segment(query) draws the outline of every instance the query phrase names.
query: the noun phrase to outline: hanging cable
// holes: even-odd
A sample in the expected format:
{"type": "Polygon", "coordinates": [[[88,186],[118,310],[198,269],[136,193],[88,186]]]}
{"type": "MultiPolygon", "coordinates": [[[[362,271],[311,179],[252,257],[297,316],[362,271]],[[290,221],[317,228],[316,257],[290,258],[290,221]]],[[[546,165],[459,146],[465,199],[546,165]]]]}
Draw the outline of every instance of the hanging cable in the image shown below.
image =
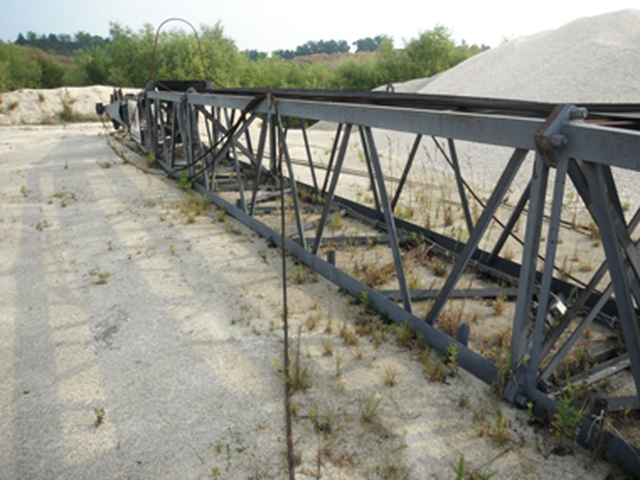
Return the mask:
{"type": "Polygon", "coordinates": [[[154,46],[152,58],[152,62],[149,79],[155,80],[154,76],[155,74],[155,64],[158,41],[161,30],[165,24],[176,21],[184,23],[192,29],[196,37],[198,46],[204,75],[205,79],[210,81],[216,84],[220,87],[225,88],[222,84],[208,75],[205,59],[200,38],[197,31],[193,25],[185,19],[178,17],[172,17],[163,21],[157,28],[154,42],[154,46]]]}

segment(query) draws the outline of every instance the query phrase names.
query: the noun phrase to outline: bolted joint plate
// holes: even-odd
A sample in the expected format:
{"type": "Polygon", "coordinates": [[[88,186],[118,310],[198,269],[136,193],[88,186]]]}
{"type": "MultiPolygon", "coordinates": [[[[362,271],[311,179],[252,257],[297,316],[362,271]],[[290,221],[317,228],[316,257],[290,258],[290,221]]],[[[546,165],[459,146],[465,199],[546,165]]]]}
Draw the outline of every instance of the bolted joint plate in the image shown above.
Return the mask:
{"type": "Polygon", "coordinates": [[[535,143],[538,152],[549,166],[555,167],[557,162],[557,155],[561,154],[561,150],[569,143],[569,138],[561,132],[562,126],[574,120],[581,120],[587,117],[587,109],[567,104],[567,105],[557,105],[538,131],[535,136],[535,143]]]}
{"type": "Polygon", "coordinates": [[[521,408],[526,408],[526,407],[530,400],[529,396],[524,392],[528,373],[527,369],[522,366],[518,368],[510,382],[508,383],[503,392],[503,398],[521,408]]]}

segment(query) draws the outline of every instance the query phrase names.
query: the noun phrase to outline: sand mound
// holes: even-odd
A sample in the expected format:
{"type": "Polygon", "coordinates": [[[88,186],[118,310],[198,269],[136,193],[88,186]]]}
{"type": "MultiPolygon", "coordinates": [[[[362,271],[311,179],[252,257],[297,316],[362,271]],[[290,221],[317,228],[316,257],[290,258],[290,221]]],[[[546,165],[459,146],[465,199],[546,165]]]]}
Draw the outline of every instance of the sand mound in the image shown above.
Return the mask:
{"type": "Polygon", "coordinates": [[[640,103],[640,10],[624,10],[598,16],[578,19],[560,28],[517,39],[478,55],[443,73],[417,92],[428,94],[448,94],[565,103],[611,102],[630,103],[640,103]]]}
{"type": "MultiPolygon", "coordinates": [[[[63,121],[97,121],[98,117],[95,112],[95,104],[99,102],[108,103],[113,87],[103,86],[90,86],[88,87],[64,87],[56,89],[23,89],[6,93],[0,94],[0,126],[27,124],[44,124],[59,123],[63,121]]],[[[138,92],[134,88],[127,91],[138,92]]]]}

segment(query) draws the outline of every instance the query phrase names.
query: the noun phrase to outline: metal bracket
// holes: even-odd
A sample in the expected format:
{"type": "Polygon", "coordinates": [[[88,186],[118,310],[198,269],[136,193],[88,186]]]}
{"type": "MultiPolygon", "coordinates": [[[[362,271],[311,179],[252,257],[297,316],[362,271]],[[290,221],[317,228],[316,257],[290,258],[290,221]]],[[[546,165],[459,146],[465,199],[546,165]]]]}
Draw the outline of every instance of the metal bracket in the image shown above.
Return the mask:
{"type": "Polygon", "coordinates": [[[506,386],[503,393],[503,397],[510,402],[522,408],[526,408],[527,404],[530,402],[530,398],[524,394],[522,392],[527,382],[528,370],[522,365],[515,373],[513,378],[506,386]]]}
{"type": "Polygon", "coordinates": [[[557,152],[568,144],[569,139],[565,134],[561,133],[561,128],[567,123],[573,120],[586,118],[587,114],[587,109],[568,104],[556,106],[539,130],[535,133],[535,143],[538,151],[549,167],[555,167],[557,162],[556,157],[557,152]]]}

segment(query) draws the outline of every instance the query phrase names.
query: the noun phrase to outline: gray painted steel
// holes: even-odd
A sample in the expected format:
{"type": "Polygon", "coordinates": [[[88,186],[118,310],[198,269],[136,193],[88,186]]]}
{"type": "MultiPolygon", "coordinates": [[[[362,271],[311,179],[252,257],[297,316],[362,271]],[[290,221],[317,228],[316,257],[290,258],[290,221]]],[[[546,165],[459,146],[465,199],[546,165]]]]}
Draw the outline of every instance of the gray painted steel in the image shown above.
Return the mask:
{"type": "MultiPolygon", "coordinates": [[[[523,407],[529,401],[549,416],[557,412],[556,400],[568,385],[548,383],[595,317],[617,318],[627,352],[574,378],[589,384],[628,368],[632,374],[636,396],[598,401],[603,409],[640,406],[640,335],[638,327],[638,307],[640,303],[640,256],[630,236],[638,222],[639,214],[627,225],[610,167],[640,171],[640,134],[637,121],[625,129],[592,124],[606,117],[606,107],[593,106],[599,112],[595,120],[582,108],[494,100],[341,93],[201,90],[172,91],[160,90],[151,82],[136,100],[144,116],[140,146],[156,155],[161,166],[177,179],[181,170],[189,173],[195,189],[276,245],[282,246],[282,234],[259,221],[257,203],[272,198],[264,186],[286,170],[287,193],[291,196],[297,226],[285,249],[312,269],[359,299],[364,294],[375,308],[395,323],[407,323],[434,348],[445,352],[451,344],[458,346],[460,365],[487,383],[493,383],[501,372],[496,364],[468,347],[469,327],[463,324],[458,330],[459,341],[438,329],[437,321],[448,299],[463,295],[458,284],[464,270],[471,267],[518,287],[510,350],[513,378],[505,390],[505,398],[523,407]],[[458,192],[470,238],[466,244],[394,217],[393,212],[409,177],[420,140],[426,135],[447,140],[458,192]],[[326,225],[336,208],[384,233],[393,257],[399,290],[380,292],[365,285],[336,266],[334,251],[327,262],[318,255],[326,225]],[[606,261],[586,287],[567,283],[553,274],[566,178],[572,182],[600,230],[606,261]],[[468,201],[468,186],[460,171],[456,150],[456,139],[511,148],[514,152],[475,225],[472,221],[468,201]],[[409,290],[403,269],[403,245],[413,233],[429,243],[434,252],[445,253],[457,259],[443,286],[436,294],[436,299],[424,321],[412,312],[418,294],[409,290]],[[291,160],[287,143],[288,124],[283,119],[332,121],[338,125],[325,180],[316,178],[317,166],[311,154],[306,129],[302,129],[307,157],[302,167],[291,160]],[[353,127],[359,130],[375,209],[337,196],[336,191],[353,127]],[[389,196],[371,128],[378,128],[413,134],[415,139],[394,198],[389,196]],[[530,179],[491,254],[478,247],[528,152],[536,152],[530,179]],[[528,203],[522,265],[515,264],[498,255],[528,203]],[[319,196],[322,213],[318,222],[302,222],[301,189],[319,196]],[[576,292],[563,316],[547,333],[546,320],[559,295],[569,296],[576,292]],[[543,225],[548,225],[544,271],[537,270],[543,225]],[[545,219],[546,194],[551,171],[555,171],[550,218],[545,219]],[[227,194],[235,188],[239,198],[231,203],[216,192],[218,181],[224,181],[227,194]],[[258,142],[252,141],[248,127],[257,118],[263,119],[258,142]],[[313,186],[296,181],[298,168],[310,168],[313,186]],[[612,282],[601,294],[595,287],[608,270],[612,282]],[[206,124],[205,139],[197,126],[200,121],[206,124]],[[231,181],[225,171],[233,171],[236,180],[231,181]],[[245,199],[245,190],[251,191],[251,201],[245,199]],[[309,238],[304,232],[316,229],[309,238]]],[[[586,445],[594,445],[592,432],[602,432],[607,453],[640,476],[639,451],[603,429],[596,413],[582,423],[579,439],[586,445]]],[[[610,106],[618,121],[627,112],[640,112],[640,106],[610,106]]],[[[106,107],[107,114],[121,124],[119,100],[106,107]]]]}

